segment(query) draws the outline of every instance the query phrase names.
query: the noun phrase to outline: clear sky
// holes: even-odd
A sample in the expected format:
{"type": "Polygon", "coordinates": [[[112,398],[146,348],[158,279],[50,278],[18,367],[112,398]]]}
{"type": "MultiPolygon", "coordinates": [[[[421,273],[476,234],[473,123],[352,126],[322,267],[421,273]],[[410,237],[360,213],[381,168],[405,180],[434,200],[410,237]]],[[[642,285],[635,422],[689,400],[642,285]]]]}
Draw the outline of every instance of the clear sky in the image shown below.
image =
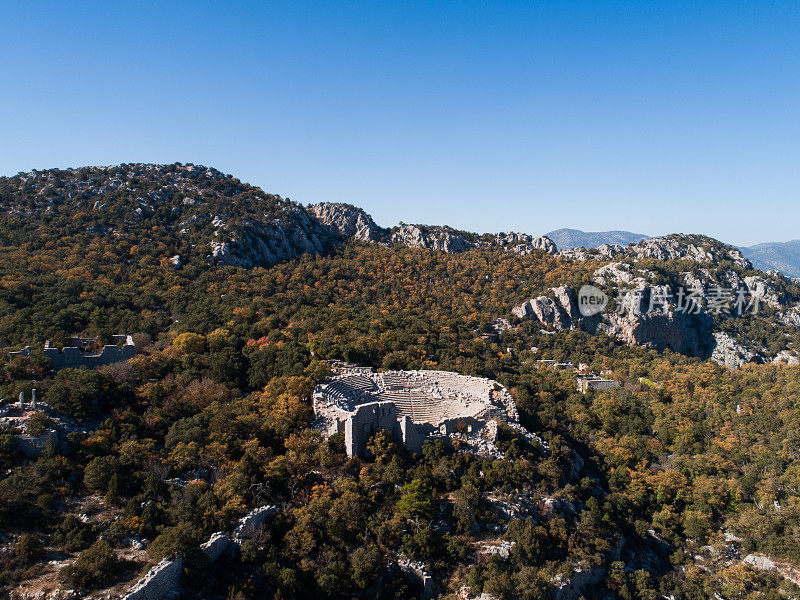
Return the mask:
{"type": "Polygon", "coordinates": [[[562,226],[589,230],[626,229],[644,233],[699,232],[739,244],[800,238],[800,2],[787,2],[302,2],[0,2],[3,26],[0,45],[0,175],[40,168],[131,162],[190,162],[212,166],[303,204],[340,200],[364,207],[383,226],[399,222],[444,224],[475,231],[516,230],[539,234],[562,226]]]}

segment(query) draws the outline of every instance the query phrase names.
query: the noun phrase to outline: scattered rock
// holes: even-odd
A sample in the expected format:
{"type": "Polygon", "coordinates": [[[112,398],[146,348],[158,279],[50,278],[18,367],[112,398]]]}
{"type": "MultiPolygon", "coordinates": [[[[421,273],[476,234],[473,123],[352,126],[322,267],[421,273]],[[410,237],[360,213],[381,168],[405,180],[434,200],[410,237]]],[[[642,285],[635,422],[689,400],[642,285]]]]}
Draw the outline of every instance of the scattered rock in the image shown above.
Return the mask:
{"type": "Polygon", "coordinates": [[[715,341],[715,345],[711,357],[712,360],[730,369],[736,369],[744,364],[753,362],[759,364],[763,362],[763,357],[750,351],[739,344],[728,334],[724,332],[717,332],[713,334],[715,341]]]}

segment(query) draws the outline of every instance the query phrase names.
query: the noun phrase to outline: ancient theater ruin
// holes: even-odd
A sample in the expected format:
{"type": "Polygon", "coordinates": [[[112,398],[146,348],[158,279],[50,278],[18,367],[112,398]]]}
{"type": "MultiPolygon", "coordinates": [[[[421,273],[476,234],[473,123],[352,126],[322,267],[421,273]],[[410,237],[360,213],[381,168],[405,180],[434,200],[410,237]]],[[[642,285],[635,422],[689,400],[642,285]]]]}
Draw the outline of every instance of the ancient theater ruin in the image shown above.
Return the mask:
{"type": "Polygon", "coordinates": [[[447,436],[460,436],[475,439],[496,437],[497,422],[503,422],[521,430],[515,405],[508,391],[495,381],[443,371],[391,371],[376,373],[365,367],[343,368],[328,381],[317,386],[313,395],[314,408],[319,427],[329,435],[344,433],[346,451],[349,456],[365,456],[368,438],[379,429],[389,431],[395,440],[414,452],[419,452],[425,439],[447,436]]]}

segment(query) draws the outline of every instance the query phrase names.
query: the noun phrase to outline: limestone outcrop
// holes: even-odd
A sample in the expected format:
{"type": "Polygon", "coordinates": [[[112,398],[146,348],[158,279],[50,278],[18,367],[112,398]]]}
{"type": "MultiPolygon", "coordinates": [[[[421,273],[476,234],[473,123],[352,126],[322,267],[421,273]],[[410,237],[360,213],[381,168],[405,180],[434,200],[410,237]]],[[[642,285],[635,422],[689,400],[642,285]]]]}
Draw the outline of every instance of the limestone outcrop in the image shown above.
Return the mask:
{"type": "Polygon", "coordinates": [[[735,369],[747,363],[763,363],[763,357],[742,346],[728,334],[724,332],[716,332],[713,334],[715,341],[715,345],[711,357],[712,360],[731,369],[735,369]]]}
{"type": "Polygon", "coordinates": [[[249,219],[235,226],[222,221],[217,221],[218,226],[214,234],[217,239],[210,241],[212,257],[222,264],[247,268],[262,266],[270,266],[282,261],[304,254],[320,254],[331,250],[339,241],[331,231],[299,207],[287,207],[280,218],[268,221],[249,219]]]}
{"type": "Polygon", "coordinates": [[[645,313],[650,297],[644,293],[636,310],[623,313],[605,312],[584,318],[580,313],[576,294],[569,286],[563,285],[551,290],[556,299],[545,296],[534,298],[512,309],[512,314],[521,319],[536,317],[544,326],[560,331],[571,329],[579,329],[592,333],[600,332],[623,340],[630,344],[643,346],[661,350],[667,349],[692,356],[708,358],[716,345],[712,333],[713,319],[705,311],[695,314],[668,312],[645,313]]]}
{"type": "Polygon", "coordinates": [[[362,209],[346,203],[322,203],[309,206],[305,209],[317,220],[343,238],[364,242],[384,242],[387,237],[387,231],[375,224],[371,216],[362,209]]]}
{"type": "Polygon", "coordinates": [[[519,255],[529,255],[535,250],[540,250],[552,255],[555,255],[558,251],[556,244],[546,236],[541,236],[535,237],[528,234],[516,232],[501,232],[495,236],[494,244],[506,250],[519,255]]]}
{"type": "Polygon", "coordinates": [[[183,561],[180,557],[172,560],[165,559],[150,569],[144,577],[125,595],[123,600],[165,600],[177,596],[180,588],[180,579],[183,569],[183,561]]]}
{"type": "Polygon", "coordinates": [[[783,350],[774,357],[772,361],[775,364],[794,366],[800,364],[800,358],[795,354],[787,350],[783,350]]]}
{"type": "Polygon", "coordinates": [[[796,305],[780,313],[778,318],[781,323],[788,326],[793,326],[800,327],[800,305],[796,305]]]}
{"type": "Polygon", "coordinates": [[[462,234],[448,227],[427,227],[416,225],[409,225],[403,224],[391,234],[391,241],[412,248],[424,248],[451,253],[462,252],[473,247],[472,243],[462,234]]]}
{"type": "Polygon", "coordinates": [[[601,245],[595,250],[587,250],[583,248],[564,250],[558,254],[561,258],[584,261],[589,259],[628,258],[639,261],[647,259],[652,259],[664,261],[687,260],[708,264],[718,264],[723,261],[730,261],[733,265],[742,269],[751,269],[752,266],[739,249],[725,245],[705,236],[674,234],[668,236],[646,239],[634,245],[624,246],[609,244],[601,245]]]}
{"type": "Polygon", "coordinates": [[[711,332],[713,321],[708,314],[702,313],[695,315],[671,312],[664,314],[628,314],[622,315],[613,312],[604,314],[596,321],[587,320],[584,328],[591,333],[602,332],[623,340],[629,344],[652,348],[661,351],[667,349],[686,355],[708,358],[714,345],[714,341],[711,332]]]}
{"type": "Polygon", "coordinates": [[[557,330],[562,331],[570,328],[570,320],[562,311],[553,299],[546,296],[541,296],[531,299],[522,304],[512,309],[512,313],[519,318],[525,318],[531,316],[535,316],[540,322],[557,330]]]}

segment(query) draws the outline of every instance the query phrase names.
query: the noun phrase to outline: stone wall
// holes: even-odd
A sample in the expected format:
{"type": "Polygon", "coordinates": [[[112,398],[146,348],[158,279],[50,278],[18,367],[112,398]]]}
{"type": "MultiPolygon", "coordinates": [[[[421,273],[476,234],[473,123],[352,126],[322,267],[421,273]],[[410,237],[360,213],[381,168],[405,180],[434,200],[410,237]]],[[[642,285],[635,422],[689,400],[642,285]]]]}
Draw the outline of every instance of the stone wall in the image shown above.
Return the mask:
{"type": "Polygon", "coordinates": [[[59,440],[57,432],[53,430],[49,430],[39,436],[23,435],[18,435],[14,436],[14,447],[18,452],[27,458],[34,458],[40,455],[44,450],[50,441],[57,446],[59,440]]]}
{"type": "Polygon", "coordinates": [[[434,593],[434,582],[433,578],[427,571],[424,564],[412,561],[406,558],[401,558],[397,560],[397,564],[405,576],[407,580],[414,584],[418,585],[422,588],[421,599],[426,600],[433,597],[434,593]]]}
{"type": "Polygon", "coordinates": [[[404,438],[411,440],[414,435],[411,431],[414,426],[409,419],[403,419],[404,425],[401,429],[395,404],[390,401],[385,401],[360,405],[345,421],[345,446],[348,456],[366,456],[367,452],[366,444],[370,436],[378,430],[387,430],[399,443],[404,443],[404,438]]]}
{"type": "Polygon", "coordinates": [[[77,346],[71,346],[65,347],[61,350],[50,346],[49,339],[45,344],[44,355],[50,358],[56,370],[69,367],[77,368],[83,366],[91,368],[108,365],[130,359],[136,354],[136,347],[131,336],[112,336],[116,344],[105,345],[99,353],[87,353],[77,346]]]}
{"type": "Polygon", "coordinates": [[[144,577],[124,596],[124,600],[164,600],[177,596],[180,588],[180,579],[183,569],[183,559],[179,558],[171,560],[165,559],[150,569],[144,577]]]}
{"type": "Polygon", "coordinates": [[[215,562],[225,554],[232,551],[236,545],[231,538],[221,532],[218,532],[213,534],[205,543],[201,544],[200,548],[208,557],[210,562],[215,562]]]}
{"type": "Polygon", "coordinates": [[[258,532],[268,518],[278,512],[278,507],[267,505],[255,509],[247,515],[239,520],[239,523],[233,534],[234,540],[238,541],[252,537],[258,532]]]}
{"type": "MultiPolygon", "coordinates": [[[[180,579],[183,569],[183,559],[178,558],[171,560],[165,559],[155,566],[128,591],[122,600],[166,600],[178,596],[180,591],[180,579]]],[[[255,535],[264,524],[267,519],[278,511],[278,507],[269,505],[257,508],[241,519],[232,539],[221,532],[214,533],[200,548],[208,557],[210,562],[215,562],[227,553],[235,551],[239,546],[239,542],[255,535]]]]}

